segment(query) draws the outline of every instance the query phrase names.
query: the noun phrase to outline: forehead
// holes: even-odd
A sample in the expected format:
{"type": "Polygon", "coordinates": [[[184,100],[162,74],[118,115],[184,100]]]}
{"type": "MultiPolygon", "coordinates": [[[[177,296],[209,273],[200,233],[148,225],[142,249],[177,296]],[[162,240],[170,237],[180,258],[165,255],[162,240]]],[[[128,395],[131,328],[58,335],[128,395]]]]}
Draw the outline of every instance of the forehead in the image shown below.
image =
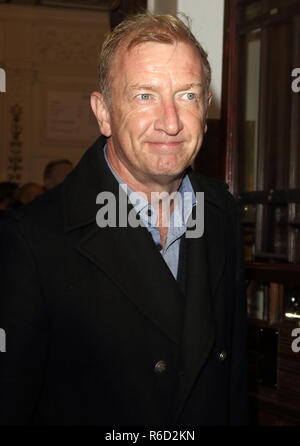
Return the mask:
{"type": "Polygon", "coordinates": [[[132,78],[136,78],[140,76],[155,77],[155,75],[169,75],[175,77],[177,75],[187,77],[202,78],[203,70],[201,58],[197,49],[190,43],[178,41],[172,44],[156,42],[144,42],[133,47],[128,50],[125,45],[118,49],[113,61],[111,73],[113,79],[119,82],[128,81],[132,78]]]}

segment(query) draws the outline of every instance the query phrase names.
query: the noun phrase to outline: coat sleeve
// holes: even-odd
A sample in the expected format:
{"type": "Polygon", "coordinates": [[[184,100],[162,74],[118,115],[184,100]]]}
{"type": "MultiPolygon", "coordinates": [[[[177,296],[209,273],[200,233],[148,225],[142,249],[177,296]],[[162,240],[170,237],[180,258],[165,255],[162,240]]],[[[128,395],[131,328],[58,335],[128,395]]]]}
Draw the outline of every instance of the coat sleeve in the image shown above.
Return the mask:
{"type": "Polygon", "coordinates": [[[236,256],[235,273],[235,291],[233,311],[232,342],[231,372],[230,379],[230,399],[231,403],[230,412],[230,425],[244,425],[248,424],[248,389],[247,376],[248,372],[247,355],[247,304],[245,288],[245,280],[243,256],[243,246],[241,234],[241,229],[239,215],[239,211],[237,203],[232,198],[233,208],[233,226],[235,229],[235,236],[234,236],[236,256]]]}
{"type": "Polygon", "coordinates": [[[43,295],[39,279],[38,266],[28,242],[22,232],[21,225],[18,221],[8,218],[0,224],[0,327],[5,333],[6,342],[5,351],[0,353],[0,425],[18,425],[31,424],[33,420],[35,411],[39,401],[43,385],[43,379],[47,348],[47,323],[44,310],[43,295]]]}

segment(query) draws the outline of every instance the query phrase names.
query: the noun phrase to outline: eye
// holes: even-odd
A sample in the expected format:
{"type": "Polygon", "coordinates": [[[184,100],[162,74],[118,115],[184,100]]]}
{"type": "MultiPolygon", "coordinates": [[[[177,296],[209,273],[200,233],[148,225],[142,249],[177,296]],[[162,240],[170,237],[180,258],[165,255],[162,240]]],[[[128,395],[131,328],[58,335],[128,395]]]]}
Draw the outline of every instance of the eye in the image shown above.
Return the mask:
{"type": "Polygon", "coordinates": [[[189,100],[193,100],[196,99],[196,95],[195,93],[187,92],[189,93],[185,93],[184,96],[185,98],[189,100]]]}
{"type": "Polygon", "coordinates": [[[137,95],[137,98],[145,101],[150,99],[150,94],[144,93],[140,93],[142,94],[137,95]]]}

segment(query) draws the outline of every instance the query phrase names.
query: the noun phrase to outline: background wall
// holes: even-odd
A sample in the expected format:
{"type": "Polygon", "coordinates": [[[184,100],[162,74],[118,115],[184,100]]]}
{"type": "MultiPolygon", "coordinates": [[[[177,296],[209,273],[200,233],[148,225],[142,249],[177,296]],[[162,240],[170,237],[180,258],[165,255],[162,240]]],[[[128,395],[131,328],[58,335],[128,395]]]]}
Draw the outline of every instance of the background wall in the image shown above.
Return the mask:
{"type": "Polygon", "coordinates": [[[21,6],[9,4],[0,4],[0,66],[6,70],[7,78],[6,93],[0,93],[0,181],[9,179],[23,183],[29,181],[42,182],[42,173],[45,165],[51,160],[59,158],[68,158],[75,163],[99,133],[97,125],[89,106],[89,95],[97,86],[97,62],[99,50],[105,34],[109,29],[109,12],[97,11],[71,10],[33,6],[21,6]]]}

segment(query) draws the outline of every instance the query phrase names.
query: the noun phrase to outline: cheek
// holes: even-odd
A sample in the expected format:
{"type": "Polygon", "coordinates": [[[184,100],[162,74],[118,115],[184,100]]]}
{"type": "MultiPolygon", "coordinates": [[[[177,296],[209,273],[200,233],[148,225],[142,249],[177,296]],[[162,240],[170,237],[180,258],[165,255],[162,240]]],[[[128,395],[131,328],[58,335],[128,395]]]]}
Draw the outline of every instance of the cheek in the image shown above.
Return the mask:
{"type": "Polygon", "coordinates": [[[204,132],[204,125],[203,114],[198,112],[186,111],[182,116],[182,121],[184,125],[185,131],[189,134],[191,138],[196,138],[204,132]]]}
{"type": "Polygon", "coordinates": [[[132,135],[133,138],[138,138],[142,136],[151,126],[153,121],[153,114],[148,111],[142,110],[138,112],[134,111],[130,111],[123,113],[118,116],[115,116],[114,122],[114,126],[117,130],[122,138],[122,133],[132,135]]]}

